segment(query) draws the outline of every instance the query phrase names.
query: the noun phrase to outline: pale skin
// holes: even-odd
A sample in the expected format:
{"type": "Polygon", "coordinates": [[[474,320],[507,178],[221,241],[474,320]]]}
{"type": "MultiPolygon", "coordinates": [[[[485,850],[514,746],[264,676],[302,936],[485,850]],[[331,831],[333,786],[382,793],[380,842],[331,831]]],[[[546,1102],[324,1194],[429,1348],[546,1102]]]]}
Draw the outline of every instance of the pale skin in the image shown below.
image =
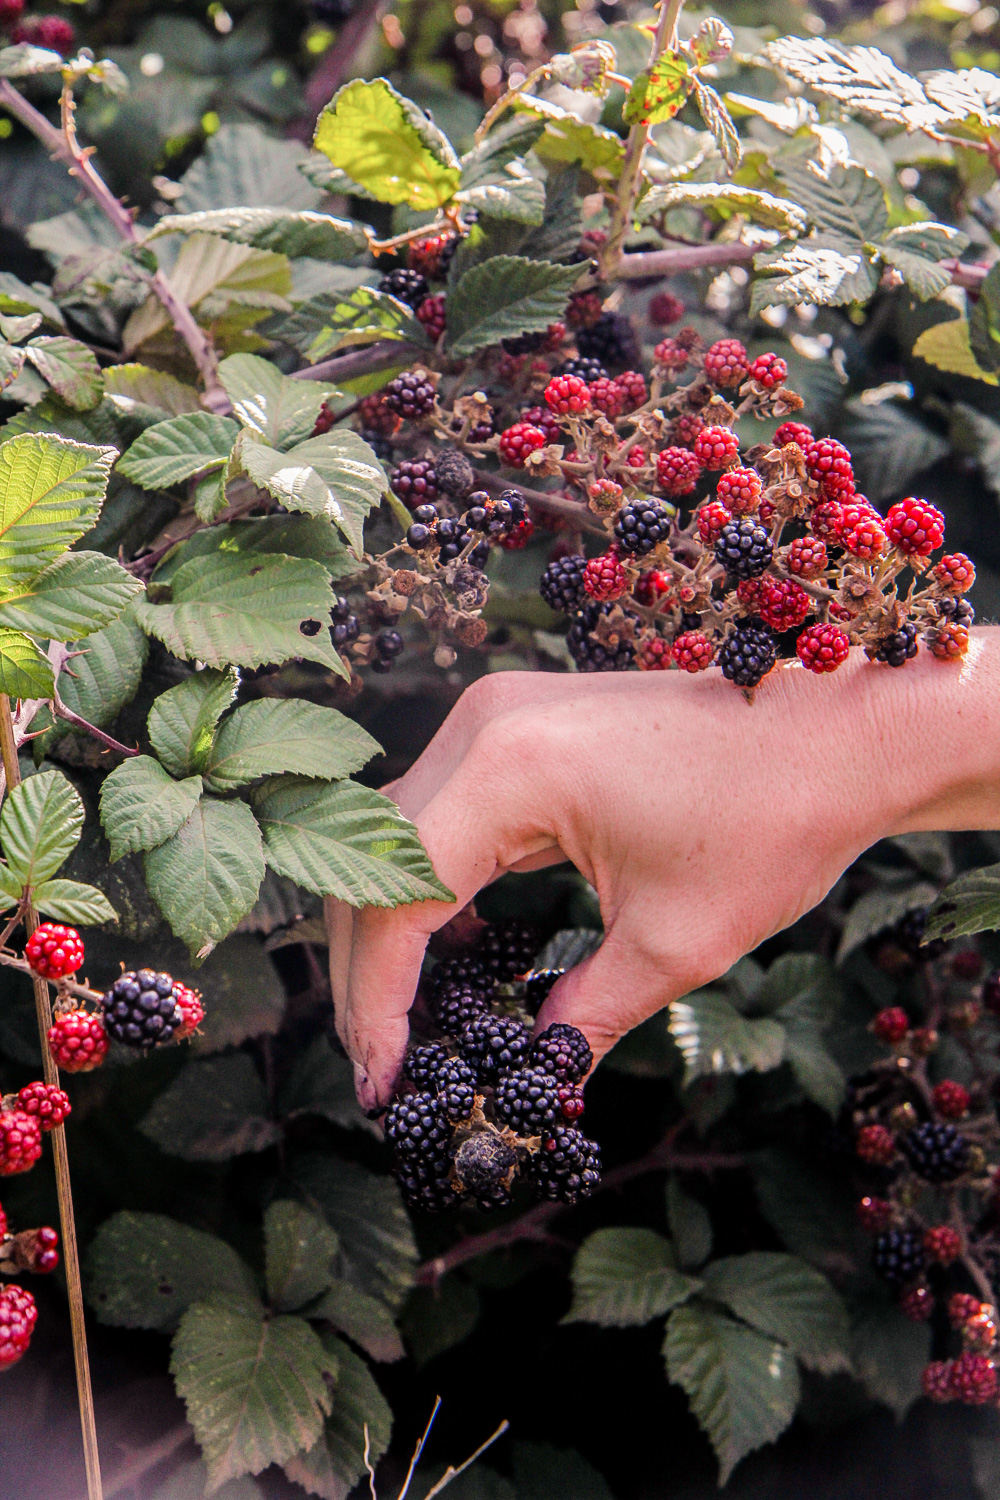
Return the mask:
{"type": "Polygon", "coordinates": [[[467,690],[427,749],[405,776],[385,789],[415,823],[440,878],[456,894],[456,904],[426,902],[384,910],[327,903],[331,974],[338,1031],[354,1063],[359,1101],[371,1112],[390,1101],[407,1043],[408,1018],[428,937],[501,874],[570,860],[598,892],[607,937],[599,952],[557,982],[538,1017],[538,1028],[563,1020],[581,1028],[599,1060],[625,1032],[687,992],[717,977],[741,956],[818,904],[852,860],[882,837],[916,831],[1000,828],[1000,628],[973,630],[970,653],[962,662],[939,662],[925,651],[899,671],[869,662],[857,650],[835,675],[815,676],[796,662],[779,665],[757,689],[753,706],[716,671],[585,675],[506,673],[488,676],[467,690]]]}

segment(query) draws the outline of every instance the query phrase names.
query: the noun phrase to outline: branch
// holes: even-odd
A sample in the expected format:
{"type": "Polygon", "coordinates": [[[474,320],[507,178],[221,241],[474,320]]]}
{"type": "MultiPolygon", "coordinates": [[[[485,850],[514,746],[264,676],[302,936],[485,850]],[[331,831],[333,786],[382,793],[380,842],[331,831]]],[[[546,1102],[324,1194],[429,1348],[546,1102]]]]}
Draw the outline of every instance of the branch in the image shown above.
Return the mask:
{"type": "Polygon", "coordinates": [[[306,113],[309,123],[314,123],[319,113],[343,83],[356,73],[352,66],[356,55],[364,45],[378,21],[382,0],[365,0],[350,16],[341,29],[334,45],[326,52],[307,82],[305,91],[306,113]]]}
{"type": "Polygon", "coordinates": [[[298,379],[331,381],[346,380],[370,373],[420,355],[426,356],[429,351],[402,340],[384,340],[292,373],[292,378],[298,379]]]}
{"type": "Polygon", "coordinates": [[[712,242],[708,244],[634,253],[623,256],[608,274],[614,279],[635,280],[666,276],[707,266],[722,266],[750,262],[762,247],[736,242],[712,242]]]}
{"type": "MultiPolygon", "coordinates": [[[[564,496],[536,490],[517,483],[516,488],[528,503],[570,519],[580,529],[589,531],[606,539],[607,533],[604,527],[598,524],[587,507],[564,496]]],[[[476,484],[489,491],[497,492],[514,486],[499,475],[485,470],[475,469],[474,474],[476,484]]]]}
{"type": "Polygon", "coordinates": [[[62,719],[93,737],[107,748],[129,758],[140,756],[141,752],[138,748],[129,748],[71,710],[63,703],[56,690],[52,702],[54,717],[62,719]]]}
{"type": "Polygon", "coordinates": [[[105,1500],[111,1500],[114,1496],[134,1488],[138,1481],[147,1473],[170,1457],[193,1438],[193,1432],[187,1422],[182,1422],[152,1443],[132,1453],[105,1487],[105,1500]]]}
{"type": "MultiPolygon", "coordinates": [[[[550,1241],[547,1225],[551,1219],[566,1211],[569,1205],[556,1202],[545,1202],[535,1206],[516,1220],[480,1234],[466,1237],[443,1254],[421,1265],[416,1274],[417,1284],[433,1285],[455,1267],[467,1261],[523,1240],[550,1241]]],[[[746,1165],[743,1156],[713,1152],[679,1152],[672,1148],[672,1132],[644,1157],[619,1167],[604,1176],[597,1190],[601,1192],[619,1189],[635,1178],[660,1170],[697,1171],[734,1170],[746,1165]]]]}

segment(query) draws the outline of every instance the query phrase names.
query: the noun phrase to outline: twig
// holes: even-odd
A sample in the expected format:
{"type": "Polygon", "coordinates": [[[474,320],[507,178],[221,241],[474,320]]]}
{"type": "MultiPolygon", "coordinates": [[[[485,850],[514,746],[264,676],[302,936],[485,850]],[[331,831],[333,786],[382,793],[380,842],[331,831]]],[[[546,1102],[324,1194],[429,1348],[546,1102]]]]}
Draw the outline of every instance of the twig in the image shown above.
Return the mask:
{"type": "Polygon", "coordinates": [[[137,748],[129,748],[88,721],[67,707],[55,691],[52,703],[54,716],[63,720],[93,737],[107,748],[129,758],[139,756],[142,752],[137,748]]]}
{"type": "Polygon", "coordinates": [[[417,1444],[410,1462],[405,1479],[397,1500],[405,1500],[415,1471],[431,1431],[441,1405],[441,1398],[439,1394],[435,1400],[434,1406],[423,1433],[417,1444]]]}
{"type": "MultiPolygon", "coordinates": [[[[607,537],[606,529],[599,525],[585,506],[563,496],[537,490],[517,484],[518,491],[530,505],[539,507],[570,519],[580,528],[607,537]]],[[[500,491],[511,486],[498,474],[479,469],[474,469],[475,484],[489,491],[500,491]]]]}
{"type": "Polygon", "coordinates": [[[335,382],[352,379],[410,359],[422,355],[426,358],[428,351],[402,340],[383,340],[347,354],[293,372],[292,378],[335,382]]]}
{"type": "MultiPolygon", "coordinates": [[[[58,986],[60,993],[67,993],[94,1003],[100,1002],[103,998],[102,993],[63,977],[58,986]]],[[[27,961],[6,950],[0,950],[0,965],[13,968],[34,979],[34,974],[27,961]]]]}
{"type": "Polygon", "coordinates": [[[762,247],[738,242],[712,242],[707,244],[632,253],[622,256],[607,275],[616,280],[639,280],[670,275],[707,266],[724,266],[750,262],[762,247]]]}
{"type": "Polygon", "coordinates": [[[341,29],[335,43],[324,55],[307,82],[305,93],[308,119],[313,123],[322,109],[341,85],[352,75],[352,65],[356,54],[364,45],[377,22],[383,0],[366,0],[350,16],[341,29]]]}
{"type": "MultiPolygon", "coordinates": [[[[87,1482],[88,1500],[103,1500],[97,1433],[89,1367],[82,1287],[71,1184],[64,1126],[58,1125],[51,1130],[64,1259],[87,1482]]],[[[59,1073],[49,1048],[47,1037],[52,1018],[48,983],[39,976],[32,975],[45,1083],[59,1087],[59,1073]]],[[[20,771],[9,696],[0,694],[0,751],[8,790],[13,791],[20,783],[20,771]]],[[[38,928],[38,915],[30,900],[25,909],[25,925],[29,936],[38,928]]]]}
{"type": "Polygon", "coordinates": [[[428,1492],[424,1500],[431,1500],[437,1495],[453,1480],[466,1470],[509,1429],[509,1422],[505,1419],[491,1436],[463,1463],[457,1468],[450,1465],[442,1477],[428,1492]]]}
{"type": "Polygon", "coordinates": [[[368,1423],[366,1421],[363,1428],[364,1438],[363,1463],[368,1475],[371,1500],[378,1500],[376,1489],[375,1472],[370,1460],[370,1435],[368,1423]]]}
{"type": "Polygon", "coordinates": [[[186,1422],[182,1422],[153,1443],[134,1452],[125,1462],[122,1467],[105,1488],[105,1500],[113,1500],[113,1497],[134,1487],[143,1476],[171,1456],[193,1438],[192,1429],[186,1422]]]}

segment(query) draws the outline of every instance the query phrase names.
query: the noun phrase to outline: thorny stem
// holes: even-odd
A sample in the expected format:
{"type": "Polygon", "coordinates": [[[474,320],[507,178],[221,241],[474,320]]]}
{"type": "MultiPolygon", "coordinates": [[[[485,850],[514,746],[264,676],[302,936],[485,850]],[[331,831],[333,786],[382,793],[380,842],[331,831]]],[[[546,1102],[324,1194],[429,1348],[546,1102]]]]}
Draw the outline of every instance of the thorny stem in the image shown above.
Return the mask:
{"type": "MultiPolygon", "coordinates": [[[[52,1142],[79,1405],[87,1482],[88,1500],[103,1500],[97,1433],[89,1366],[82,1286],[68,1158],[64,1125],[58,1125],[49,1132],[52,1142]]],[[[32,975],[44,1078],[47,1084],[59,1087],[59,1073],[46,1039],[52,1020],[48,983],[38,975],[32,975]]],[[[0,694],[0,749],[8,792],[17,787],[21,779],[9,697],[0,694]]],[[[38,926],[37,912],[29,897],[25,911],[25,926],[29,936],[38,926]]]]}
{"type": "MultiPolygon", "coordinates": [[[[139,756],[142,752],[137,748],[129,748],[70,709],[63,703],[56,689],[52,703],[54,717],[60,718],[94,738],[108,749],[130,758],[139,756]]],[[[0,948],[4,938],[0,937],[0,948]]]]}
{"type": "Polygon", "coordinates": [[[504,1419],[490,1437],[475,1450],[466,1461],[456,1468],[450,1465],[443,1476],[427,1493],[426,1500],[431,1500],[442,1492],[448,1484],[466,1470],[504,1434],[509,1428],[509,1421],[504,1419]]]}

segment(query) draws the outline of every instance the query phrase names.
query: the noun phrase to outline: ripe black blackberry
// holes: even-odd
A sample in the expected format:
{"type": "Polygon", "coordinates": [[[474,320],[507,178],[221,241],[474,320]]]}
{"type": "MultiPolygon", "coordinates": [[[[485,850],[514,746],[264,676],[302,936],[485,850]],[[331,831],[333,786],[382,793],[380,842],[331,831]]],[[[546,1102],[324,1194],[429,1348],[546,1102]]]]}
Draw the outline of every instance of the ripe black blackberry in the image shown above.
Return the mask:
{"type": "Polygon", "coordinates": [[[532,1016],[537,1015],[542,1005],[556,982],[566,971],[562,969],[543,969],[534,971],[527,976],[524,999],[525,1007],[532,1016]]]}
{"type": "Polygon", "coordinates": [[[438,521],[435,527],[435,537],[439,544],[439,563],[444,564],[454,560],[461,554],[472,539],[472,532],[457,519],[445,518],[438,521]]]}
{"type": "Polygon", "coordinates": [[[393,471],[390,480],[390,485],[394,493],[412,510],[419,505],[432,502],[438,497],[437,474],[435,464],[428,460],[403,460],[393,471]]]}
{"type": "Polygon", "coordinates": [[[559,1082],[580,1083],[593,1065],[593,1054],[585,1036],[574,1026],[564,1023],[554,1023],[544,1030],[536,1039],[532,1049],[531,1059],[532,1065],[543,1069],[549,1073],[559,1082]]]}
{"type": "Polygon", "coordinates": [[[415,421],[430,412],[434,405],[435,397],[435,387],[424,375],[414,371],[407,371],[397,376],[385,387],[384,398],[388,407],[398,415],[415,421]]]}
{"type": "Polygon", "coordinates": [[[969,627],[975,622],[975,610],[969,599],[962,597],[942,599],[939,604],[942,618],[969,627]]]}
{"type": "Polygon", "coordinates": [[[406,1162],[397,1161],[392,1174],[402,1192],[407,1207],[426,1212],[441,1212],[458,1205],[461,1199],[450,1178],[450,1162],[442,1159],[433,1173],[421,1170],[406,1162]]]}
{"type": "Polygon", "coordinates": [[[715,544],[715,557],[736,579],[745,580],[757,577],[765,571],[772,561],[773,549],[769,533],[755,517],[744,516],[731,521],[723,527],[715,544]]]}
{"type": "Polygon", "coordinates": [[[460,1058],[452,1058],[438,1070],[433,1085],[438,1095],[443,1101],[449,1120],[456,1122],[468,1119],[474,1109],[476,1094],[476,1077],[474,1071],[460,1058]]]}
{"type": "Polygon", "coordinates": [[[392,295],[415,310],[429,294],[429,286],[424,276],[418,271],[401,266],[382,277],[378,284],[378,291],[392,295]]]}
{"type": "Polygon", "coordinates": [[[375,654],[370,663],[372,670],[378,673],[385,673],[391,670],[395,661],[404,649],[405,643],[399,631],[391,628],[386,628],[378,631],[374,638],[374,646],[375,654]]]}
{"type": "Polygon", "coordinates": [[[916,1174],[931,1184],[944,1184],[955,1180],[964,1172],[968,1163],[970,1144],[967,1138],[952,1125],[940,1122],[926,1122],[904,1133],[899,1140],[901,1148],[916,1174]]]}
{"type": "Polygon", "coordinates": [[[925,1266],[925,1257],[921,1235],[916,1231],[905,1229],[891,1229],[876,1237],[873,1248],[872,1261],[876,1273],[884,1280],[894,1285],[900,1285],[915,1277],[925,1266]]]}
{"type": "Polygon", "coordinates": [[[395,1099],[386,1112],[383,1125],[385,1136],[398,1156],[405,1159],[412,1158],[427,1164],[443,1160],[451,1138],[451,1127],[443,1100],[427,1090],[395,1099]]]}
{"type": "Polygon", "coordinates": [[[544,601],[552,608],[563,613],[572,614],[582,608],[588,599],[583,586],[583,574],[588,560],[583,556],[575,554],[559,558],[548,564],[540,579],[539,591],[544,601]]]}
{"type": "Polygon", "coordinates": [[[548,339],[548,335],[547,331],[526,333],[514,337],[501,339],[501,346],[506,353],[515,356],[536,352],[544,346],[548,339]]]}
{"type": "Polygon", "coordinates": [[[559,1083],[553,1075],[540,1066],[530,1066],[502,1074],[497,1081],[494,1100],[497,1118],[509,1126],[520,1136],[532,1136],[554,1127],[560,1118],[559,1083]]]}
{"type": "Polygon", "coordinates": [[[575,357],[566,360],[557,365],[553,371],[553,375],[558,376],[568,375],[577,376],[589,384],[601,378],[608,378],[609,373],[599,358],[575,357]]]}
{"type": "Polygon", "coordinates": [[[489,1008],[487,994],[476,985],[468,981],[457,980],[431,993],[428,998],[428,1006],[435,1024],[449,1036],[457,1037],[465,1025],[486,1013],[489,1008]]]}
{"type": "Polygon", "coordinates": [[[735,627],[722,645],[717,659],[725,678],[740,687],[754,688],[773,666],[777,655],[774,633],[756,617],[736,621],[735,627]]]}
{"type": "Polygon", "coordinates": [[[620,549],[634,556],[644,556],[669,536],[673,510],[657,500],[648,498],[643,500],[629,502],[620,509],[615,521],[614,532],[620,549]]]}
{"type": "Polygon", "coordinates": [[[484,998],[488,997],[495,987],[495,979],[488,975],[484,964],[477,954],[463,954],[437,962],[427,981],[428,987],[432,993],[444,991],[445,987],[457,983],[466,983],[481,991],[484,998]]]}
{"type": "Polygon", "coordinates": [[[917,625],[911,622],[903,626],[901,630],[889,636],[882,644],[877,653],[876,659],[895,668],[904,666],[906,662],[918,654],[917,625]]]}
{"type": "Polygon", "coordinates": [[[175,995],[175,982],[170,974],[143,969],[123,973],[102,998],[103,1021],[106,1032],[115,1040],[128,1046],[145,1049],[170,1041],[183,1022],[183,1016],[175,995]]]}
{"type": "Polygon", "coordinates": [[[630,366],[635,364],[639,352],[634,331],[628,318],[621,314],[606,311],[593,323],[576,331],[576,342],[580,356],[601,360],[607,367],[630,366]]]}
{"type": "Polygon", "coordinates": [[[469,459],[457,449],[449,444],[438,450],[435,459],[435,466],[438,490],[455,500],[463,499],[472,490],[475,480],[475,472],[469,459]]]}
{"type": "Polygon", "coordinates": [[[911,910],[896,924],[892,931],[893,939],[914,962],[930,962],[940,957],[948,948],[947,940],[939,938],[933,939],[924,945],[923,940],[930,908],[924,905],[911,910]]]}
{"type": "Polygon", "coordinates": [[[439,1072],[452,1058],[452,1051],[446,1043],[435,1041],[413,1047],[408,1053],[404,1063],[404,1075],[416,1085],[418,1089],[432,1093],[437,1091],[436,1078],[439,1072]]]}
{"type": "Polygon", "coordinates": [[[349,600],[341,596],[336,596],[334,605],[331,611],[331,637],[335,646],[341,649],[349,645],[358,638],[361,629],[359,620],[349,600]]]}
{"type": "Polygon", "coordinates": [[[498,982],[503,983],[529,971],[535,954],[540,946],[539,932],[533,925],[516,919],[509,919],[497,924],[492,924],[484,931],[475,948],[475,955],[482,963],[487,973],[494,976],[498,982]]]}
{"type": "Polygon", "coordinates": [[[512,533],[527,517],[527,508],[522,493],[512,487],[501,492],[497,499],[489,502],[487,530],[488,535],[498,540],[512,533]]]}
{"type": "Polygon", "coordinates": [[[557,1125],[546,1137],[540,1150],[531,1160],[530,1174],[539,1197],[571,1204],[590,1195],[600,1182],[601,1162],[599,1146],[575,1127],[567,1125],[557,1125]]]}
{"type": "Polygon", "coordinates": [[[493,1083],[503,1072],[521,1067],[527,1059],[531,1046],[530,1034],[523,1023],[514,1018],[486,1013],[472,1020],[463,1028],[459,1038],[459,1047],[462,1057],[474,1070],[482,1083],[493,1083]]]}
{"type": "Polygon", "coordinates": [[[580,672],[619,671],[628,669],[633,663],[635,652],[631,642],[622,640],[615,644],[606,644],[592,637],[592,633],[602,615],[607,615],[613,606],[606,604],[595,604],[585,608],[573,619],[566,637],[567,647],[580,672]]]}

